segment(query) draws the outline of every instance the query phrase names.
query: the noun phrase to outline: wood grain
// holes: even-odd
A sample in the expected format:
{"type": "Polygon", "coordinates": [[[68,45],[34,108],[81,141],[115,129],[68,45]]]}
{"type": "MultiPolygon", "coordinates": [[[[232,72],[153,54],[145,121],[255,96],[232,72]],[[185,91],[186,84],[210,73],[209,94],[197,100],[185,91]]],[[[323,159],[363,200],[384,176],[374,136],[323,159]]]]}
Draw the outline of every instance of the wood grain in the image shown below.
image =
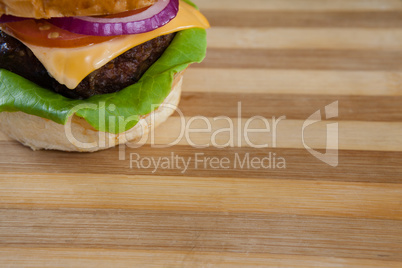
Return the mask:
{"type": "Polygon", "coordinates": [[[340,49],[351,50],[355,49],[362,50],[381,50],[385,49],[392,50],[401,50],[402,32],[400,29],[391,29],[387,28],[381,29],[370,29],[354,28],[350,29],[338,28],[324,29],[320,28],[316,29],[284,28],[274,28],[266,27],[257,29],[252,27],[248,28],[244,27],[240,28],[232,27],[215,27],[208,30],[208,46],[211,48],[237,48],[248,49],[252,48],[257,49],[329,49],[342,50],[340,49]],[[226,38],[227,35],[233,36],[231,39],[226,38]]]}
{"type": "MultiPolygon", "coordinates": [[[[179,133],[184,129],[181,119],[177,117],[173,117],[168,120],[168,124],[159,128],[156,132],[154,136],[149,135],[147,144],[196,146],[209,147],[219,146],[224,147],[254,147],[261,146],[268,149],[271,148],[293,148],[304,149],[305,144],[316,149],[334,149],[326,142],[326,125],[337,123],[334,121],[322,121],[309,128],[305,129],[303,137],[302,132],[304,120],[282,120],[277,123],[277,129],[273,129],[277,119],[271,120],[267,120],[269,129],[264,121],[258,119],[242,118],[240,122],[236,121],[232,123],[237,131],[239,124],[244,131],[246,122],[252,122],[250,125],[252,130],[256,129],[262,131],[259,133],[251,133],[247,135],[248,139],[243,138],[244,132],[239,133],[235,131],[232,138],[227,133],[214,135],[221,129],[229,128],[229,123],[225,120],[216,120],[216,118],[211,118],[203,117],[203,120],[194,121],[185,129],[200,129],[205,130],[207,127],[206,121],[211,127],[211,132],[203,133],[193,133],[186,136],[179,133]]],[[[338,138],[339,143],[337,147],[344,150],[373,150],[392,151],[402,151],[402,138],[399,134],[402,130],[402,124],[398,123],[391,123],[352,121],[342,121],[338,123],[338,138]],[[391,140],[390,136],[395,137],[391,140]]],[[[190,118],[186,118],[186,122],[190,122],[190,118]]]]}
{"type": "Polygon", "coordinates": [[[402,210],[400,203],[402,196],[402,185],[382,183],[352,183],[346,182],[295,180],[242,178],[186,177],[173,177],[141,175],[116,175],[112,177],[102,174],[91,175],[85,174],[32,174],[28,179],[23,172],[0,176],[0,193],[2,197],[1,209],[23,209],[28,207],[32,209],[78,208],[105,209],[148,210],[173,211],[207,211],[220,212],[301,215],[343,217],[354,217],[374,219],[402,220],[402,210]],[[382,210],[385,206],[389,210],[382,210]],[[285,199],[284,196],[293,196],[285,199]]]}
{"type": "Polygon", "coordinates": [[[333,50],[311,49],[303,49],[299,50],[295,49],[290,50],[272,49],[232,49],[212,48],[208,50],[208,57],[197,67],[210,68],[238,68],[285,69],[312,70],[349,70],[354,71],[358,70],[373,71],[381,70],[390,71],[398,71],[402,70],[402,51],[385,51],[377,50],[373,51],[359,50],[333,50]]]}
{"type": "MultiPolygon", "coordinates": [[[[392,71],[350,71],[328,70],[281,70],[263,69],[207,68],[198,68],[194,67],[186,71],[186,75],[184,78],[184,92],[218,93],[230,93],[235,94],[247,92],[247,93],[272,94],[284,94],[325,95],[370,96],[402,96],[402,72],[392,71]]],[[[181,105],[186,102],[182,100],[181,105]]]]}
{"type": "MultiPolygon", "coordinates": [[[[211,22],[212,28],[208,30],[208,48],[206,60],[187,69],[179,110],[142,145],[137,148],[133,144],[95,153],[69,153],[53,151],[33,151],[0,133],[0,267],[402,267],[402,2],[398,0],[256,0],[244,1],[222,0],[196,1],[211,22]],[[283,118],[275,130],[250,134],[248,142],[242,134],[247,121],[256,116],[266,119],[272,128],[274,119],[283,118]],[[339,157],[338,165],[333,167],[316,158],[305,149],[306,144],[317,152],[339,157]],[[176,140],[183,124],[187,127],[204,129],[210,123],[212,131],[193,133],[176,140]],[[317,110],[321,112],[323,120],[308,127],[302,135],[304,121],[317,110]],[[325,106],[338,101],[338,116],[326,119],[325,106]],[[247,157],[258,160],[265,159],[266,167],[240,163],[247,157]],[[234,133],[224,132],[214,136],[214,132],[229,127],[223,117],[233,122],[234,133]],[[159,159],[168,159],[172,165],[163,167],[153,165],[159,159]],[[211,163],[212,159],[228,159],[228,166],[211,163]],[[330,129],[327,140],[328,126],[336,124],[339,130],[330,129]],[[231,137],[234,143],[222,148],[216,146],[227,144],[231,137]],[[256,144],[267,144],[267,148],[254,148],[256,144]],[[187,167],[174,159],[188,161],[187,167]],[[277,167],[282,158],[286,166],[277,167]],[[204,120],[191,121],[196,115],[204,120]],[[210,144],[205,149],[197,145],[210,144]]],[[[262,129],[266,126],[263,120],[255,119],[250,128],[262,129]]]]}
{"type": "Polygon", "coordinates": [[[132,265],[144,267],[153,267],[157,266],[162,267],[182,267],[207,266],[213,263],[214,267],[265,267],[269,266],[276,267],[288,266],[297,267],[338,267],[342,266],[353,267],[400,267],[400,262],[365,259],[322,257],[303,255],[270,254],[256,253],[209,252],[199,251],[139,250],[115,249],[62,248],[27,248],[9,247],[0,249],[0,260],[4,263],[12,263],[16,266],[37,267],[74,266],[78,263],[83,266],[98,267],[124,267],[132,265]]]}
{"type": "Polygon", "coordinates": [[[400,122],[402,119],[402,96],[360,96],[324,95],[314,94],[316,95],[288,94],[262,94],[240,93],[235,94],[227,92],[223,93],[211,92],[207,94],[200,92],[183,92],[179,110],[187,116],[202,115],[211,117],[222,116],[227,116],[231,118],[236,118],[240,112],[241,117],[247,118],[258,115],[268,118],[284,116],[288,119],[305,120],[318,109],[313,107],[323,108],[328,104],[338,101],[339,108],[340,112],[338,118],[344,121],[365,121],[400,122]]]}
{"type": "Polygon", "coordinates": [[[243,10],[242,11],[234,10],[223,11],[219,10],[207,10],[203,12],[209,20],[212,26],[225,27],[276,27],[280,28],[287,27],[293,28],[297,27],[308,28],[333,28],[344,27],[348,28],[352,27],[367,28],[397,28],[402,26],[400,18],[402,15],[402,11],[376,11],[354,12],[342,12],[330,11],[324,12],[302,11],[265,11],[255,10],[251,11],[243,10]],[[239,25],[239,18],[241,18],[241,25],[239,25]]]}
{"type": "Polygon", "coordinates": [[[53,210],[17,209],[8,209],[0,224],[0,234],[9,246],[17,246],[34,247],[40,241],[39,245],[51,248],[63,245],[68,248],[74,247],[83,248],[176,250],[181,251],[191,249],[197,251],[251,253],[265,253],[295,255],[317,255],[326,257],[375,259],[397,261],[402,261],[401,250],[401,238],[398,234],[402,231],[400,221],[325,217],[286,215],[267,215],[248,213],[232,213],[165,211],[90,209],[70,209],[53,210]],[[279,234],[286,232],[286,236],[279,234]]]}
{"type": "Polygon", "coordinates": [[[402,152],[339,150],[339,166],[334,168],[316,159],[304,149],[284,149],[278,148],[274,149],[230,148],[221,149],[213,148],[196,149],[190,146],[177,146],[165,148],[153,148],[149,145],[145,145],[140,148],[126,148],[123,152],[124,160],[119,160],[121,152],[116,148],[91,154],[89,159],[87,154],[39,151],[35,153],[15,142],[0,142],[3,152],[0,161],[0,172],[6,173],[39,172],[52,174],[63,173],[109,174],[110,176],[117,175],[153,175],[174,176],[236,178],[267,178],[287,180],[343,181],[350,182],[394,183],[398,184],[402,183],[402,168],[400,164],[402,160],[402,152]],[[286,169],[272,168],[255,168],[239,165],[235,168],[227,169],[214,168],[208,165],[204,169],[203,165],[196,167],[194,162],[196,153],[200,153],[207,157],[228,157],[233,166],[237,154],[242,160],[247,153],[252,157],[267,157],[274,154],[278,157],[283,157],[286,161],[286,169]],[[134,165],[130,167],[130,154],[138,154],[142,158],[148,158],[171,157],[172,153],[190,161],[190,167],[182,174],[183,169],[175,167],[160,169],[153,173],[154,167],[138,168],[134,165]]]}
{"type": "Polygon", "coordinates": [[[305,0],[301,1],[297,0],[289,0],[285,1],[281,0],[255,0],[243,1],[221,0],[218,2],[214,0],[205,0],[201,1],[197,1],[197,5],[204,10],[213,10],[224,11],[231,10],[270,11],[314,11],[318,12],[329,11],[379,11],[389,11],[402,10],[402,5],[400,1],[396,0],[374,0],[370,1],[362,0],[353,0],[355,1],[343,0],[332,1],[330,0],[305,0]]]}

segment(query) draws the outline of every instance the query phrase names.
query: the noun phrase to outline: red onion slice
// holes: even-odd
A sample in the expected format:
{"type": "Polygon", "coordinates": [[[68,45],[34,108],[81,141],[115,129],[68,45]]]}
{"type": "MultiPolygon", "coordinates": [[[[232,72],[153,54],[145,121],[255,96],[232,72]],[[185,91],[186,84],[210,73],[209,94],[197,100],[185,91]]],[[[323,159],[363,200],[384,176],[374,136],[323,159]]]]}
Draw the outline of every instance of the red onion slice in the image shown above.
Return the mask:
{"type": "Polygon", "coordinates": [[[5,14],[0,17],[0,24],[3,23],[15,22],[28,19],[30,18],[18,17],[10,15],[5,15],[5,14]]]}
{"type": "Polygon", "coordinates": [[[76,17],[54,18],[50,19],[51,23],[61,28],[77,34],[81,34],[99,36],[111,36],[133,34],[137,34],[152,31],[166,24],[177,15],[179,7],[179,0],[160,0],[144,11],[140,13],[125,17],[117,18],[82,17],[76,17]]]}

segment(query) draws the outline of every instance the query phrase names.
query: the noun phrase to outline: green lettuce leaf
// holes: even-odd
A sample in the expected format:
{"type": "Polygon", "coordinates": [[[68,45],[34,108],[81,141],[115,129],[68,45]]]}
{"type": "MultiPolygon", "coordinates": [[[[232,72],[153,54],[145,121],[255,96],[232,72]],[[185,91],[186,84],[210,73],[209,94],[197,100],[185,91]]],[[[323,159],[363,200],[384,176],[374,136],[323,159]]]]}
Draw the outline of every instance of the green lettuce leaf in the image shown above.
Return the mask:
{"type": "Polygon", "coordinates": [[[190,5],[197,9],[198,10],[199,10],[198,6],[193,3],[189,0],[180,0],[184,2],[185,2],[190,5]]]}
{"type": "Polygon", "coordinates": [[[5,111],[12,112],[19,111],[49,119],[60,124],[65,124],[70,116],[74,114],[84,119],[97,130],[113,133],[121,133],[135,126],[141,116],[149,113],[160,105],[170,92],[173,80],[175,74],[187,68],[189,64],[203,61],[206,51],[206,30],[198,28],[194,28],[178,32],[170,45],[163,54],[146,72],[138,82],[116,93],[99,95],[83,100],[73,100],[43,88],[7,70],[0,69],[0,112],[5,111]]]}

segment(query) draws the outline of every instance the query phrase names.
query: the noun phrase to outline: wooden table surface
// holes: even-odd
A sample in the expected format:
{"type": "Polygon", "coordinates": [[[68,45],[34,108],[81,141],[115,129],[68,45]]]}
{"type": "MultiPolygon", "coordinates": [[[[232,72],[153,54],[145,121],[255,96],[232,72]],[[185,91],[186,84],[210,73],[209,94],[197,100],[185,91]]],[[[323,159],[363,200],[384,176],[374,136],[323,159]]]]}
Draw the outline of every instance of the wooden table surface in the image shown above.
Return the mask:
{"type": "MultiPolygon", "coordinates": [[[[213,25],[208,34],[209,47],[206,61],[187,70],[180,108],[188,129],[212,127],[204,133],[189,133],[172,146],[156,147],[149,143],[138,148],[116,148],[92,154],[67,153],[50,151],[32,151],[0,134],[0,267],[315,267],[402,267],[402,0],[253,0],[245,1],[223,0],[198,0],[198,4],[213,25]],[[320,110],[322,121],[309,125],[307,119],[320,110]],[[152,160],[165,159],[170,166],[154,168],[152,160]],[[247,140],[238,132],[247,128],[251,129],[247,140]],[[208,143],[210,147],[200,148],[194,146],[208,143]],[[181,160],[189,161],[187,170],[181,160]],[[255,148],[266,143],[269,148],[255,148]],[[316,158],[308,149],[316,151],[316,158]]],[[[178,112],[156,132],[155,144],[171,144],[182,126],[180,117],[178,112]]]]}

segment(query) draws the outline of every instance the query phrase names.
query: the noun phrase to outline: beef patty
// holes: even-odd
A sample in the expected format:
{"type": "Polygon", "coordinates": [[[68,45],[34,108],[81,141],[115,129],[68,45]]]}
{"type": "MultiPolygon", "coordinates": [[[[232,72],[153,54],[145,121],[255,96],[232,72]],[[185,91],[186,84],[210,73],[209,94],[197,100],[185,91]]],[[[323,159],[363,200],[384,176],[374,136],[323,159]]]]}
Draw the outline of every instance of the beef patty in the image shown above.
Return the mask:
{"type": "Polygon", "coordinates": [[[23,77],[45,88],[50,89],[60,94],[70,98],[79,99],[84,99],[99,94],[103,94],[116,92],[138,81],[145,72],[162,54],[169,45],[175,34],[170,34],[158,37],[133,48],[107,63],[107,64],[91,73],[84,79],[80,83],[75,89],[70,89],[53,79],[48,73],[43,65],[23,43],[1,31],[0,32],[0,68],[6,69],[23,77]]]}

